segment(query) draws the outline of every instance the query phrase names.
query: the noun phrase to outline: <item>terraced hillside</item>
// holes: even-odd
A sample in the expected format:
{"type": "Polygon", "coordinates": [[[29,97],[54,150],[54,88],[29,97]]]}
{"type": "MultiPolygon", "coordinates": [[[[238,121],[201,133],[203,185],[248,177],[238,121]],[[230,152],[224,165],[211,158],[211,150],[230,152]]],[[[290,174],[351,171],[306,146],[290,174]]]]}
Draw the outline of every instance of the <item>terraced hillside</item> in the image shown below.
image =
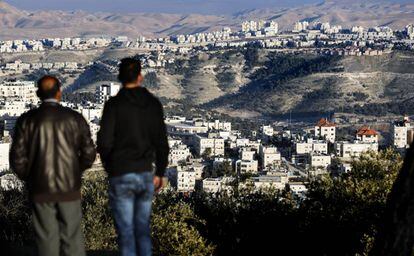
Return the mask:
{"type": "MultiPolygon", "coordinates": [[[[380,56],[348,57],[305,55],[296,55],[277,52],[273,50],[260,50],[253,47],[244,49],[200,51],[197,55],[174,55],[175,63],[160,69],[153,70],[146,74],[146,86],[176,111],[192,108],[200,110],[212,110],[238,117],[279,117],[285,115],[308,115],[312,113],[323,113],[342,112],[368,115],[407,114],[414,114],[412,106],[414,102],[414,53],[400,51],[380,56]]],[[[93,91],[98,84],[116,81],[116,64],[118,59],[128,56],[134,56],[141,53],[128,50],[97,50],[83,53],[59,52],[46,52],[42,54],[24,54],[12,57],[5,55],[1,57],[8,62],[18,59],[27,62],[49,62],[65,60],[70,61],[75,60],[85,63],[92,61],[97,62],[82,73],[59,74],[69,92],[93,91]]],[[[27,79],[36,79],[44,73],[40,72],[22,74],[14,78],[27,79]]]]}
{"type": "Polygon", "coordinates": [[[374,57],[328,57],[283,55],[269,51],[259,51],[252,54],[256,57],[248,57],[252,53],[230,51],[225,53],[217,53],[203,54],[181,62],[176,70],[172,69],[161,70],[157,75],[159,79],[159,86],[152,91],[172,102],[179,99],[181,103],[188,104],[237,116],[277,116],[290,113],[297,114],[303,114],[315,112],[351,112],[369,114],[393,114],[414,113],[406,103],[414,99],[414,55],[410,53],[396,52],[386,55],[374,57]],[[408,107],[394,108],[404,104],[408,107]]]}

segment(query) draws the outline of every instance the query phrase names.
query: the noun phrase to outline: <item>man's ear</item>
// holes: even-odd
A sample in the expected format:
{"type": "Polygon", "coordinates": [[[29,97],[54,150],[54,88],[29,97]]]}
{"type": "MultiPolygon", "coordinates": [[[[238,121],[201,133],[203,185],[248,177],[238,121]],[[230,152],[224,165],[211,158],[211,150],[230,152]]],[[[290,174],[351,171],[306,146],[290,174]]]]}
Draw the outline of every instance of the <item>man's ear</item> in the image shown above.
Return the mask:
{"type": "Polygon", "coordinates": [[[142,85],[142,84],[144,80],[144,77],[141,72],[138,76],[137,83],[138,85],[142,85]]]}
{"type": "Polygon", "coordinates": [[[55,98],[60,101],[62,97],[62,91],[60,88],[59,90],[56,94],[56,97],[55,98]]]}

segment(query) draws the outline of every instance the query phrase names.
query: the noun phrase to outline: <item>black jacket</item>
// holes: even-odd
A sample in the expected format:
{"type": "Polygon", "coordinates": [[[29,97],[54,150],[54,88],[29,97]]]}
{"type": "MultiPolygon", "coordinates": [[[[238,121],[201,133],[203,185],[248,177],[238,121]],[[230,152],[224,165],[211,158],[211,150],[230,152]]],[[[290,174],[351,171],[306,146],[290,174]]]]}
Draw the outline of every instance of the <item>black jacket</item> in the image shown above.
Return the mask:
{"type": "Polygon", "coordinates": [[[82,115],[57,103],[50,102],[48,103],[42,103],[39,108],[31,110],[21,116],[17,121],[13,135],[13,139],[10,151],[10,164],[12,169],[20,179],[26,181],[28,188],[33,200],[39,202],[69,201],[79,199],[80,197],[81,176],[84,170],[92,166],[96,156],[96,150],[91,137],[89,126],[82,115]]]}
{"type": "Polygon", "coordinates": [[[103,163],[110,176],[118,176],[126,173],[152,171],[152,164],[155,160],[156,168],[155,175],[163,176],[168,163],[168,154],[169,150],[166,130],[163,113],[163,108],[159,100],[155,97],[146,89],[142,87],[130,89],[123,88],[116,96],[109,99],[105,105],[98,135],[98,149],[103,163]]]}

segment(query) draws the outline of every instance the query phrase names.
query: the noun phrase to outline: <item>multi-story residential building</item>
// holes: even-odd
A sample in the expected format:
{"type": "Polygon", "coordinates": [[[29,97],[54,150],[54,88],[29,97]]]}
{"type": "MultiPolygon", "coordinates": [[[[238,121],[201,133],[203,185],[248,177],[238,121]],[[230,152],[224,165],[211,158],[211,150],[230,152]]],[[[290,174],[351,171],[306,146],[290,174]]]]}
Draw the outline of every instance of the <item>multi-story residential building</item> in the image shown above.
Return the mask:
{"type": "Polygon", "coordinates": [[[370,143],[359,141],[349,142],[343,141],[345,142],[336,142],[335,145],[336,152],[338,157],[347,158],[358,157],[363,153],[369,151],[378,151],[378,143],[374,143],[368,142],[370,143]]]}
{"type": "Polygon", "coordinates": [[[270,137],[274,135],[274,130],[272,126],[265,125],[261,127],[260,130],[262,135],[264,136],[268,136],[270,137]]]}
{"type": "Polygon", "coordinates": [[[295,23],[293,31],[295,32],[299,32],[308,30],[309,26],[309,22],[305,21],[301,22],[299,21],[295,23]]]}
{"type": "Polygon", "coordinates": [[[206,153],[209,153],[211,157],[212,156],[223,156],[224,154],[224,140],[223,138],[207,136],[207,137],[200,135],[195,135],[193,136],[194,140],[194,148],[197,155],[200,156],[206,153]]]}
{"type": "Polygon", "coordinates": [[[366,126],[362,126],[357,132],[356,135],[356,139],[363,142],[370,143],[378,143],[378,133],[374,130],[366,126]]]}
{"type": "Polygon", "coordinates": [[[327,154],[328,152],[328,145],[326,141],[316,140],[314,140],[310,138],[303,142],[296,142],[295,144],[296,154],[308,154],[312,153],[327,154]]]}
{"type": "Polygon", "coordinates": [[[35,82],[31,81],[8,81],[0,83],[0,97],[5,98],[9,100],[13,99],[18,99],[26,103],[37,103],[38,101],[36,94],[37,86],[36,88],[35,82]]]}
{"type": "Polygon", "coordinates": [[[18,117],[17,116],[14,116],[10,117],[4,117],[2,118],[3,130],[3,136],[8,136],[13,135],[14,128],[18,117]]]}
{"type": "Polygon", "coordinates": [[[392,140],[394,147],[400,149],[409,147],[412,141],[412,136],[408,136],[412,133],[413,129],[413,128],[408,117],[406,117],[401,121],[397,121],[393,123],[392,128],[391,134],[393,135],[392,140]]]}
{"type": "Polygon", "coordinates": [[[202,134],[207,133],[208,131],[208,127],[200,125],[196,125],[192,123],[186,122],[172,122],[172,123],[167,120],[166,123],[168,132],[173,135],[177,135],[178,136],[183,135],[202,134]]]}
{"type": "Polygon", "coordinates": [[[242,148],[240,151],[240,159],[243,160],[254,160],[254,157],[256,153],[256,151],[255,151],[250,148],[242,148]]]}
{"type": "Polygon", "coordinates": [[[323,118],[319,120],[319,121],[316,125],[314,130],[314,134],[316,138],[321,138],[325,139],[330,142],[335,142],[336,136],[336,125],[333,123],[324,118],[323,118]]]}
{"type": "Polygon", "coordinates": [[[207,178],[202,181],[202,188],[204,192],[209,193],[215,193],[224,192],[222,191],[230,192],[232,191],[231,182],[233,182],[235,178],[231,177],[219,177],[217,178],[207,178]]]}
{"type": "Polygon", "coordinates": [[[222,122],[219,120],[214,120],[216,121],[208,122],[204,122],[203,125],[207,127],[210,130],[219,130],[226,131],[230,132],[231,130],[231,122],[222,122]]]}
{"type": "Polygon", "coordinates": [[[247,173],[257,173],[258,171],[258,162],[257,160],[249,159],[251,160],[244,159],[240,159],[242,160],[237,160],[235,164],[236,169],[236,173],[240,174],[247,173]]]}
{"type": "Polygon", "coordinates": [[[259,151],[259,155],[261,159],[263,167],[264,168],[273,167],[271,166],[279,165],[281,162],[281,155],[279,151],[278,151],[276,147],[268,147],[261,145],[259,151]]]}
{"type": "Polygon", "coordinates": [[[180,192],[190,192],[194,191],[195,187],[196,174],[195,171],[186,167],[177,166],[177,191],[180,192]]]}
{"type": "Polygon", "coordinates": [[[30,109],[28,108],[27,104],[23,101],[4,101],[3,104],[0,104],[0,117],[10,117],[14,116],[18,117],[19,116],[30,109]]]}
{"type": "Polygon", "coordinates": [[[410,39],[414,39],[414,24],[410,24],[406,26],[405,31],[407,35],[410,39]]]}
{"type": "Polygon", "coordinates": [[[179,162],[186,161],[191,157],[191,153],[189,148],[184,144],[180,143],[182,144],[175,144],[170,147],[169,158],[169,164],[172,165],[177,165],[179,162]]]}
{"type": "Polygon", "coordinates": [[[9,163],[9,157],[10,143],[6,142],[0,142],[0,172],[3,171],[7,170],[10,168],[9,163]]]}
{"type": "Polygon", "coordinates": [[[320,168],[325,169],[329,166],[331,165],[331,157],[330,155],[316,154],[311,154],[310,157],[310,166],[314,168],[320,168]]]}
{"type": "Polygon", "coordinates": [[[76,106],[78,107],[73,107],[73,109],[81,113],[84,117],[84,118],[90,122],[95,120],[99,120],[101,118],[103,109],[102,106],[94,106],[90,107],[76,106]]]}
{"type": "Polygon", "coordinates": [[[97,103],[102,104],[106,101],[111,97],[115,96],[119,91],[121,87],[121,85],[113,83],[108,84],[110,85],[106,84],[102,85],[97,87],[96,92],[96,99],[97,103]]]}
{"type": "Polygon", "coordinates": [[[292,192],[296,195],[300,197],[305,197],[308,190],[306,184],[303,182],[289,182],[289,187],[292,192]]]}
{"type": "Polygon", "coordinates": [[[288,182],[288,177],[287,173],[276,173],[278,174],[266,175],[257,177],[253,177],[251,180],[253,183],[255,190],[270,189],[274,189],[281,190],[285,189],[286,185],[288,182]]]}

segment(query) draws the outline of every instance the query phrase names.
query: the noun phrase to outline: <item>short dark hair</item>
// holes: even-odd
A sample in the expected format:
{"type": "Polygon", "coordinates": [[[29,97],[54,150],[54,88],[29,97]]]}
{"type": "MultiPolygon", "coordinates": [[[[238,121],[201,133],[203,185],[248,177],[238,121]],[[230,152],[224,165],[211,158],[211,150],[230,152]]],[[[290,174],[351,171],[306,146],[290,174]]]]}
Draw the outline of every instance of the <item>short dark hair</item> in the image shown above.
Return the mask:
{"type": "Polygon", "coordinates": [[[57,94],[60,90],[61,86],[59,79],[53,76],[46,75],[44,76],[38,80],[37,85],[38,89],[37,90],[37,95],[41,100],[52,99],[50,98],[55,98],[57,94]],[[50,86],[46,86],[46,82],[47,82],[50,81],[53,83],[51,87],[50,86]]]}
{"type": "Polygon", "coordinates": [[[132,58],[125,58],[123,59],[122,59],[120,64],[119,67],[119,73],[118,78],[121,82],[123,84],[132,83],[136,82],[138,77],[141,72],[141,64],[140,60],[132,58]]]}

